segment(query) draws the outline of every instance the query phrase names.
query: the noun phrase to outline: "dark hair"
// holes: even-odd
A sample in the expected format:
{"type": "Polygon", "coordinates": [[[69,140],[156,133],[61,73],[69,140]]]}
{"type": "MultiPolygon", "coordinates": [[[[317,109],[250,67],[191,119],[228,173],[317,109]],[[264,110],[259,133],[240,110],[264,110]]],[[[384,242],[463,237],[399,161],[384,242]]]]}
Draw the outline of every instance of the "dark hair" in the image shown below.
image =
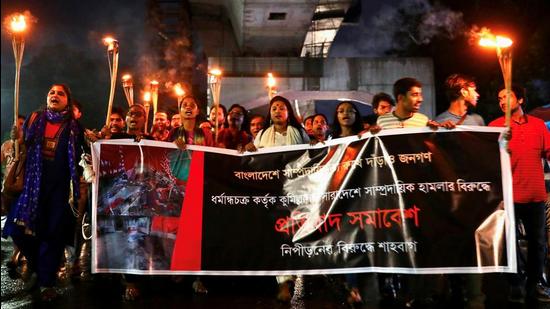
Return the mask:
{"type": "Polygon", "coordinates": [[[268,113],[265,118],[265,123],[264,128],[268,128],[271,124],[271,107],[275,102],[279,101],[284,103],[287,109],[288,113],[288,125],[290,125],[294,127],[299,130],[303,130],[303,128],[301,124],[297,119],[295,115],[289,100],[284,97],[280,96],[274,96],[270,101],[269,106],[268,113]]]}
{"type": "Polygon", "coordinates": [[[320,113],[317,113],[309,117],[313,118],[312,119],[312,121],[318,116],[319,116],[323,117],[327,125],[329,124],[327,123],[329,123],[327,118],[324,114],[320,113]]]}
{"type": "Polygon", "coordinates": [[[116,107],[113,107],[111,111],[111,115],[113,114],[117,114],[121,116],[121,118],[125,119],[124,118],[126,113],[124,113],[123,109],[119,107],[115,106],[116,107]]]}
{"type": "Polygon", "coordinates": [[[395,101],[389,94],[382,92],[375,94],[372,100],[372,108],[376,110],[378,108],[379,104],[381,101],[385,101],[389,103],[393,106],[395,106],[395,101]]]}
{"type": "Polygon", "coordinates": [[[462,74],[453,74],[448,76],[444,84],[445,88],[445,92],[447,99],[451,102],[456,100],[462,96],[461,90],[470,87],[474,87],[476,86],[475,82],[473,78],[462,74]]]}
{"type": "Polygon", "coordinates": [[[146,117],[147,112],[145,108],[142,104],[133,104],[128,110],[126,114],[131,111],[129,110],[133,108],[133,107],[137,107],[141,109],[142,109],[144,117],[146,117]]]}
{"type": "MultiPolygon", "coordinates": [[[[227,121],[225,121],[226,116],[228,115],[227,110],[227,109],[224,105],[220,104],[218,105],[223,111],[224,117],[224,122],[223,127],[226,128],[228,127],[227,121]]],[[[210,113],[215,107],[216,109],[216,105],[213,105],[210,110],[210,113]]],[[[208,114],[208,118],[210,118],[210,114],[209,116],[208,114]]],[[[210,120],[212,119],[208,119],[210,120]]]]}
{"type": "Polygon", "coordinates": [[[332,130],[334,134],[333,136],[336,138],[340,136],[342,132],[342,129],[340,124],[338,120],[338,113],[337,111],[340,106],[344,104],[350,104],[354,110],[355,112],[355,121],[352,125],[352,130],[354,134],[357,134],[363,130],[363,122],[362,117],[359,110],[356,105],[352,102],[348,101],[342,101],[336,106],[334,114],[334,119],[332,127],[332,130]]]}
{"type": "Polygon", "coordinates": [[[22,119],[25,120],[26,118],[24,115],[20,114],[18,114],[18,119],[22,119]]]}
{"type": "Polygon", "coordinates": [[[250,122],[251,121],[256,118],[261,118],[265,123],[265,117],[263,115],[257,114],[253,114],[255,115],[251,115],[249,118],[250,122]]]}
{"type": "Polygon", "coordinates": [[[79,100],[74,99],[73,100],[72,104],[73,108],[76,107],[81,113],[83,112],[82,105],[79,100]]]}
{"type": "Polygon", "coordinates": [[[307,121],[307,120],[311,119],[313,122],[313,119],[315,115],[311,115],[311,116],[306,117],[303,121],[304,126],[305,124],[307,121]]]}
{"type": "Polygon", "coordinates": [[[55,83],[51,85],[50,89],[54,87],[54,86],[58,86],[62,87],[67,97],[68,106],[71,108],[69,110],[73,109],[72,108],[73,103],[72,94],[68,85],[61,83],[55,83]]]}
{"type": "MultiPolygon", "coordinates": [[[[511,92],[513,92],[517,100],[523,99],[523,102],[524,106],[525,106],[527,102],[526,94],[526,90],[524,87],[517,84],[513,84],[511,87],[511,92]]],[[[498,92],[499,92],[506,89],[507,88],[503,85],[502,84],[499,88],[498,92]]]]}
{"type": "MultiPolygon", "coordinates": [[[[228,110],[228,114],[227,112],[226,117],[230,115],[229,114],[233,109],[238,108],[242,110],[243,114],[243,122],[241,126],[241,130],[248,132],[249,130],[249,126],[248,111],[242,106],[238,104],[232,104],[228,110]]],[[[226,123],[228,122],[227,120],[226,123]]]]}
{"type": "Polygon", "coordinates": [[[398,95],[406,95],[407,92],[413,87],[422,87],[422,84],[417,80],[413,78],[409,77],[405,77],[398,80],[394,83],[393,88],[393,93],[395,100],[398,100],[398,95]]]}

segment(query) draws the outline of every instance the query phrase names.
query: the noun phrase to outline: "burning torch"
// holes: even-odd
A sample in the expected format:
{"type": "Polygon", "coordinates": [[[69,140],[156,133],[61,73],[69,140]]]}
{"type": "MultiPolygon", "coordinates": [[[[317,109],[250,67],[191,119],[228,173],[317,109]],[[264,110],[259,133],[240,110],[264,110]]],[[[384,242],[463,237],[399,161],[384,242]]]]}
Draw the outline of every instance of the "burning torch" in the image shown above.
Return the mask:
{"type": "Polygon", "coordinates": [[[151,99],[153,102],[153,115],[155,115],[157,114],[159,99],[159,82],[155,80],[152,80],[149,86],[149,90],[151,91],[151,99]]]}
{"type": "Polygon", "coordinates": [[[124,91],[125,96],[129,106],[130,108],[134,103],[133,83],[133,81],[132,77],[130,74],[126,74],[122,76],[122,84],[124,91]]]}
{"type": "Polygon", "coordinates": [[[184,97],[185,96],[185,92],[182,87],[180,83],[176,83],[178,84],[175,84],[173,89],[177,97],[177,101],[178,111],[181,109],[181,105],[184,97]]]}
{"type": "Polygon", "coordinates": [[[147,91],[146,91],[143,96],[143,103],[145,110],[145,126],[144,133],[148,134],[148,121],[150,108],[151,96],[151,92],[147,91]]]}
{"type": "MultiPolygon", "coordinates": [[[[32,22],[32,15],[26,11],[25,14],[16,13],[7,17],[4,23],[7,29],[12,34],[12,44],[15,61],[15,73],[14,96],[14,125],[18,131],[19,129],[18,118],[19,110],[18,112],[19,102],[19,95],[20,73],[25,44],[25,31],[27,28],[26,14],[30,16],[32,22]]],[[[15,154],[15,161],[19,160],[19,143],[15,139],[13,143],[15,154]]]]}
{"type": "Polygon", "coordinates": [[[108,105],[106,121],[106,126],[108,126],[110,122],[110,118],[114,97],[116,85],[116,79],[118,66],[119,50],[119,42],[111,37],[107,37],[103,39],[103,43],[107,46],[107,53],[109,65],[111,81],[111,85],[110,90],[108,105]],[[112,61],[110,60],[112,56],[112,61]]]}
{"type": "Polygon", "coordinates": [[[218,136],[218,131],[219,121],[217,115],[218,110],[220,102],[221,81],[222,71],[219,69],[211,69],[208,74],[208,83],[210,90],[212,94],[213,104],[216,108],[215,132],[215,143],[217,146],[218,136]]]}
{"type": "Polygon", "coordinates": [[[271,72],[267,74],[267,81],[268,95],[270,101],[275,95],[277,93],[276,88],[276,80],[271,72]]]}
{"type": "Polygon", "coordinates": [[[479,45],[486,47],[491,47],[495,48],[501,71],[503,76],[506,92],[505,126],[509,129],[511,120],[511,111],[510,100],[512,80],[512,51],[511,46],[514,42],[512,40],[506,37],[492,35],[488,29],[483,29],[480,35],[479,45]]]}

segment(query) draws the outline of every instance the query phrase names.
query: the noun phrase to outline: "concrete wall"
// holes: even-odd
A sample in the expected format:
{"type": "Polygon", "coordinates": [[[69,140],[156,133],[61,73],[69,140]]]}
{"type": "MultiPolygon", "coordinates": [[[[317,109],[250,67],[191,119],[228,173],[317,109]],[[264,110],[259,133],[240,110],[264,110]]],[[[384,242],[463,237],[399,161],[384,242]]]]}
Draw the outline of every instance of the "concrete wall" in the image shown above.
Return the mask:
{"type": "MultiPolygon", "coordinates": [[[[404,77],[414,77],[423,83],[423,90],[424,102],[420,111],[430,117],[435,117],[435,92],[432,60],[428,58],[325,58],[323,65],[323,75],[319,78],[319,91],[358,91],[373,94],[383,91],[391,94],[393,83],[398,79],[404,77]]],[[[253,101],[268,103],[266,82],[266,78],[256,76],[265,74],[268,72],[258,72],[255,77],[239,76],[233,71],[230,77],[224,77],[221,92],[221,103],[226,106],[237,103],[247,106],[251,106],[246,102],[253,101]]],[[[272,71],[277,78],[277,87],[280,92],[287,90],[305,91],[311,89],[308,85],[306,77],[279,77],[276,71],[272,71]]],[[[220,61],[215,58],[209,58],[209,66],[215,66],[220,61]]],[[[308,102],[299,102],[306,106],[308,102]]]]}

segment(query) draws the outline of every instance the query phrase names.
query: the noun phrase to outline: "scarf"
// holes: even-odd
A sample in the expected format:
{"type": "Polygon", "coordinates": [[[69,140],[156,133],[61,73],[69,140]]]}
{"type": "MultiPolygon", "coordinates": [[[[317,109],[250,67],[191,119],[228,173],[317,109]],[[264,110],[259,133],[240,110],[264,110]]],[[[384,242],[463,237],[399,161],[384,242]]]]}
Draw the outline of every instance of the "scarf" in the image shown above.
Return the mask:
{"type": "Polygon", "coordinates": [[[25,142],[27,146],[27,156],[25,164],[25,168],[24,185],[23,190],[15,206],[14,213],[14,221],[17,225],[25,227],[25,234],[35,234],[36,229],[42,172],[42,146],[45,132],[46,122],[59,123],[66,121],[69,122],[67,127],[70,131],[68,145],[68,160],[72,187],[73,201],[77,201],[79,196],[79,180],[76,168],[76,153],[75,142],[80,130],[76,120],[71,118],[68,109],[60,112],[57,112],[46,109],[45,111],[39,112],[34,121],[25,130],[25,142]]]}
{"type": "Polygon", "coordinates": [[[259,148],[276,146],[280,146],[302,144],[310,141],[304,137],[303,137],[300,130],[288,124],[286,134],[286,139],[284,144],[275,144],[275,130],[273,125],[269,127],[263,131],[259,132],[257,138],[259,138],[259,143],[257,147],[259,148]]]}

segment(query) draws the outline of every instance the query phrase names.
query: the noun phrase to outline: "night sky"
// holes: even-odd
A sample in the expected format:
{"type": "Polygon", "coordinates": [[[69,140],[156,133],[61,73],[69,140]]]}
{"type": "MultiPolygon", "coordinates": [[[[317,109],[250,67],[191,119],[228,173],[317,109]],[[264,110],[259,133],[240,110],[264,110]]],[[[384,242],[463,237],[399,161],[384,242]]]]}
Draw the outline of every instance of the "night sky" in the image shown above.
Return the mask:
{"type": "MultiPolygon", "coordinates": [[[[445,77],[452,73],[459,72],[475,76],[481,93],[479,113],[486,118],[494,118],[497,112],[495,90],[502,82],[495,54],[469,44],[463,32],[474,25],[490,27],[494,32],[508,33],[514,40],[514,79],[530,86],[532,107],[550,102],[550,64],[548,57],[550,30],[550,1],[540,0],[443,1],[413,0],[390,0],[382,1],[362,0],[350,15],[351,23],[341,27],[329,56],[377,57],[382,56],[409,56],[430,57],[434,58],[438,112],[446,109],[446,102],[439,88],[445,77]],[[430,25],[429,15],[433,18],[430,25]]],[[[84,126],[100,128],[105,118],[109,89],[109,77],[106,50],[100,39],[106,34],[114,34],[121,43],[119,74],[128,70],[140,74],[136,64],[149,51],[147,37],[151,34],[145,24],[147,0],[105,1],[77,1],[3,0],[1,4],[2,18],[11,13],[29,10],[38,20],[27,37],[21,76],[20,97],[20,112],[26,115],[45,104],[46,93],[52,83],[61,82],[69,84],[75,97],[84,104],[84,126]]],[[[13,102],[14,63],[10,35],[2,31],[1,86],[2,138],[12,124],[13,102]]],[[[114,105],[127,106],[119,82],[114,105]]]]}

